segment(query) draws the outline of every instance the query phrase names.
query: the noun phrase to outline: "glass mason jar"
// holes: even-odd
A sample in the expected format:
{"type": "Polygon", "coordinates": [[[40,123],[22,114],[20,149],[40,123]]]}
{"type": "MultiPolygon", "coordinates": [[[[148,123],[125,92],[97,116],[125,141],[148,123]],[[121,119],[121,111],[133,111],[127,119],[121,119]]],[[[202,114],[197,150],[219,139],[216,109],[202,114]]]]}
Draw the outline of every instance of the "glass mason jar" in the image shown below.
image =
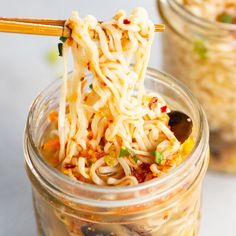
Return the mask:
{"type": "Polygon", "coordinates": [[[163,69],[174,76],[179,79],[188,86],[199,100],[207,114],[210,128],[210,147],[211,151],[210,168],[227,172],[236,173],[236,78],[236,25],[216,22],[211,22],[193,15],[175,0],[158,0],[158,6],[159,12],[166,26],[166,31],[163,35],[163,69]]]}
{"type": "Polygon", "coordinates": [[[145,82],[146,89],[160,93],[175,110],[181,110],[190,116],[193,122],[193,135],[195,142],[193,149],[187,158],[171,172],[157,179],[134,186],[118,187],[104,187],[88,184],[71,179],[49,165],[42,156],[38,147],[43,135],[49,124],[47,117],[48,112],[58,107],[61,80],[57,80],[39,95],[33,103],[29,113],[25,133],[24,149],[26,162],[26,169],[32,185],[33,201],[39,236],[66,236],[70,235],[77,236],[136,236],[140,235],[155,236],[194,236],[198,235],[200,212],[202,183],[208,164],[208,125],[204,113],[196,100],[186,88],[172,77],[152,69],[148,69],[145,82]]]}

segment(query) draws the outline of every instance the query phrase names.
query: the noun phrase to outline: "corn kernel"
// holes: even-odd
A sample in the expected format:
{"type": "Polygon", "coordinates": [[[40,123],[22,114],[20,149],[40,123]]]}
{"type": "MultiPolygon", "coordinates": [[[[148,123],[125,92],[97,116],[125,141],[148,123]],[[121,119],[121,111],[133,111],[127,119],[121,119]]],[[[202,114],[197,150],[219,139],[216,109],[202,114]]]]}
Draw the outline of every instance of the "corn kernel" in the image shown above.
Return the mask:
{"type": "Polygon", "coordinates": [[[181,152],[182,156],[186,156],[190,153],[193,148],[194,144],[194,140],[192,136],[191,136],[186,140],[185,141],[181,146],[181,152]]]}
{"type": "Polygon", "coordinates": [[[105,163],[109,166],[113,167],[115,164],[115,158],[114,157],[110,155],[106,155],[104,158],[105,163]]]}

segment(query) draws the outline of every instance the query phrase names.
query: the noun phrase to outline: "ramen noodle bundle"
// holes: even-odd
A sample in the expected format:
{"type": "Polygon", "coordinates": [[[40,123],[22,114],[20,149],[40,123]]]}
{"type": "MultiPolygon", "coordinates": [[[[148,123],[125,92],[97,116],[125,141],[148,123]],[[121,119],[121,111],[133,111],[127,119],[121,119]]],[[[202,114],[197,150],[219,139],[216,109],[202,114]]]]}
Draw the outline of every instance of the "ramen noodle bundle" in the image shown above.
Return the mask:
{"type": "MultiPolygon", "coordinates": [[[[153,92],[147,93],[144,87],[144,79],[154,32],[154,25],[149,21],[146,11],[137,8],[129,17],[122,11],[118,11],[111,22],[98,23],[94,17],[88,16],[84,19],[80,19],[76,11],[67,22],[67,26],[72,30],[71,38],[65,40],[63,51],[66,60],[68,48],[72,48],[75,68],[70,80],[67,79],[67,71],[65,71],[61,93],[60,108],[58,116],[58,136],[43,142],[42,148],[45,156],[50,149],[50,143],[57,141],[60,147],[59,158],[55,157],[63,173],[75,179],[99,185],[133,185],[158,177],[178,165],[184,157],[181,153],[181,144],[168,126],[169,118],[167,114],[170,110],[161,96],[153,92]],[[86,73],[91,73],[91,79],[86,79],[86,73]]],[[[55,129],[50,131],[55,134],[55,129]]],[[[53,111],[54,116],[58,114],[53,111]]]]}
{"type": "Polygon", "coordinates": [[[186,1],[182,0],[176,0],[174,1],[159,1],[159,9],[168,29],[163,36],[163,68],[168,72],[184,82],[193,92],[196,95],[206,111],[210,125],[211,135],[210,143],[211,147],[211,167],[214,169],[234,173],[236,172],[236,123],[232,121],[236,119],[236,95],[235,91],[236,87],[236,23],[236,2],[233,0],[190,0],[186,1]]]}

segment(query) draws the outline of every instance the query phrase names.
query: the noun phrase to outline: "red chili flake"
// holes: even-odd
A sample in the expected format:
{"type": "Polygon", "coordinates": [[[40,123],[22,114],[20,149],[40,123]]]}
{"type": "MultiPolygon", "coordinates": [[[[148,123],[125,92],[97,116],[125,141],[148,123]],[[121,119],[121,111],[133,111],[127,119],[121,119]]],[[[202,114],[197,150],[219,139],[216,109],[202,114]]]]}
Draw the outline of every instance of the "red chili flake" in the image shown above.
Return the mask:
{"type": "Polygon", "coordinates": [[[106,153],[102,151],[98,152],[100,151],[95,151],[97,152],[94,152],[95,157],[98,159],[104,156],[106,153]]]}
{"type": "Polygon", "coordinates": [[[149,109],[153,109],[158,100],[158,98],[156,97],[152,97],[150,101],[149,102],[148,107],[149,105],[149,109]]]}
{"type": "Polygon", "coordinates": [[[93,138],[93,133],[91,132],[89,132],[88,137],[89,140],[92,140],[93,138]]]}
{"type": "Polygon", "coordinates": [[[104,137],[102,137],[99,144],[103,147],[105,146],[106,141],[104,137]]]}
{"type": "Polygon", "coordinates": [[[151,173],[150,169],[150,165],[145,163],[144,163],[140,165],[138,169],[133,171],[133,175],[137,178],[138,182],[141,183],[145,181],[147,176],[149,176],[150,171],[151,173]]]}
{"type": "Polygon", "coordinates": [[[169,168],[173,167],[173,161],[168,159],[166,160],[165,161],[165,165],[168,169],[169,168]]]}
{"type": "Polygon", "coordinates": [[[89,97],[85,95],[84,100],[86,102],[88,98],[89,97]]]}
{"type": "Polygon", "coordinates": [[[236,24],[236,15],[233,19],[233,24],[236,24]]]}
{"type": "Polygon", "coordinates": [[[90,69],[90,63],[87,63],[87,67],[89,71],[90,69]]]}
{"type": "Polygon", "coordinates": [[[145,181],[145,182],[150,180],[153,179],[154,176],[152,172],[151,172],[147,173],[147,174],[144,181],[145,181]]]}
{"type": "Polygon", "coordinates": [[[162,113],[166,112],[167,108],[167,106],[163,106],[162,108],[161,106],[161,111],[162,113]]]}
{"type": "Polygon", "coordinates": [[[73,137],[72,136],[71,141],[72,141],[76,143],[77,143],[76,139],[73,137]]]}
{"type": "Polygon", "coordinates": [[[73,42],[72,36],[71,38],[70,36],[67,40],[67,44],[70,46],[72,46],[73,42]]]}
{"type": "Polygon", "coordinates": [[[64,166],[65,169],[72,169],[76,167],[76,165],[69,163],[65,163],[64,166]]]}
{"type": "Polygon", "coordinates": [[[145,182],[144,181],[145,178],[143,174],[135,173],[134,175],[136,178],[138,182],[139,183],[145,182]]]}
{"type": "Polygon", "coordinates": [[[83,176],[76,171],[74,171],[73,174],[77,179],[78,180],[84,183],[91,183],[91,180],[83,177],[83,176]]]}
{"type": "Polygon", "coordinates": [[[130,20],[126,19],[125,20],[124,18],[123,23],[127,25],[131,23],[130,20]]]}
{"type": "Polygon", "coordinates": [[[168,214],[164,215],[163,219],[166,220],[168,219],[168,214]]]}

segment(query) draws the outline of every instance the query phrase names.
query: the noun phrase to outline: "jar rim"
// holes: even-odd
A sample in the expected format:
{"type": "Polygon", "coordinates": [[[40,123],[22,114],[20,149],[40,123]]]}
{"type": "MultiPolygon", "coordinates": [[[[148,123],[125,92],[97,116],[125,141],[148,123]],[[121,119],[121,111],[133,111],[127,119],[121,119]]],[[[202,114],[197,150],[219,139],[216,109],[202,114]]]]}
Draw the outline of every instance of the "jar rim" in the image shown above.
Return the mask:
{"type": "MultiPolygon", "coordinates": [[[[59,181],[63,181],[63,183],[67,184],[73,187],[79,187],[81,190],[90,191],[94,193],[102,193],[107,192],[116,194],[125,192],[126,193],[148,189],[162,185],[164,183],[168,183],[169,180],[175,178],[175,176],[181,173],[184,168],[191,163],[197,163],[205,157],[202,153],[207,153],[209,137],[208,126],[206,116],[202,108],[197,100],[192,94],[190,90],[182,83],[166,73],[157,70],[152,68],[147,68],[147,75],[152,77],[153,80],[160,79],[159,77],[162,77],[161,81],[165,82],[176,89],[187,98],[195,108],[199,124],[199,130],[197,133],[195,143],[193,148],[191,152],[185,160],[171,171],[160,177],[137,185],[131,186],[100,186],[92,184],[88,184],[71,178],[65,175],[48,164],[44,159],[41,154],[38,147],[34,141],[32,130],[32,122],[35,108],[37,104],[47,91],[49,89],[53,87],[58,82],[59,78],[53,82],[40,93],[33,102],[30,109],[26,124],[25,134],[24,151],[26,158],[27,164],[31,166],[34,170],[34,174],[39,176],[39,178],[43,178],[42,174],[36,171],[34,166],[35,162],[29,154],[27,144],[28,142],[40,166],[44,167],[45,174],[48,174],[48,172],[59,181]]],[[[130,201],[128,199],[127,202],[122,201],[122,205],[130,205],[130,201]]],[[[106,206],[106,201],[101,200],[100,204],[106,206]]],[[[68,195],[72,195],[69,192],[68,195]]],[[[57,186],[52,186],[53,188],[57,186]]]]}
{"type": "MultiPolygon", "coordinates": [[[[180,3],[176,0],[167,0],[172,7],[176,7],[176,9],[181,15],[183,17],[187,18],[187,20],[194,23],[199,26],[206,28],[216,28],[220,30],[235,31],[236,31],[236,24],[231,24],[214,21],[211,21],[202,17],[200,17],[194,14],[185,7],[180,3]]],[[[157,1],[161,1],[163,0],[159,0],[157,1]]]]}

